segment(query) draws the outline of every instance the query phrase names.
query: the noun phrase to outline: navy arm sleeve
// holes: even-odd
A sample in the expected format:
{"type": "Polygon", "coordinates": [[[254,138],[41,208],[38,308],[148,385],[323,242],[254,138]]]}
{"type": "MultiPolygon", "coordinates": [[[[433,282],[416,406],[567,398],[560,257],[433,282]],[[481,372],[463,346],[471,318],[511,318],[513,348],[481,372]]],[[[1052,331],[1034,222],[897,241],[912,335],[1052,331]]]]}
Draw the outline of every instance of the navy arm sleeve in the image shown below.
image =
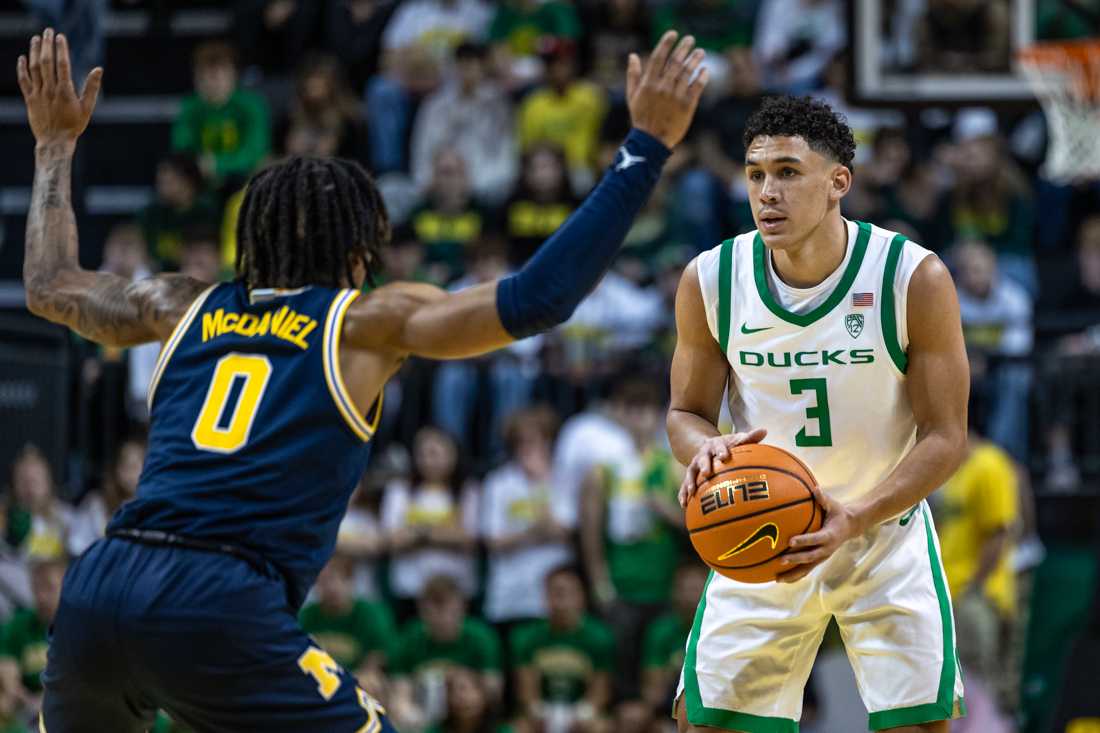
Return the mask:
{"type": "Polygon", "coordinates": [[[632,129],[620,150],[617,160],[582,204],[519,271],[499,282],[497,292],[497,307],[501,322],[510,335],[519,339],[547,330],[568,320],[579,303],[593,290],[612,263],[635,217],[644,205],[656,184],[670,151],[657,139],[637,129],[632,129]]]}

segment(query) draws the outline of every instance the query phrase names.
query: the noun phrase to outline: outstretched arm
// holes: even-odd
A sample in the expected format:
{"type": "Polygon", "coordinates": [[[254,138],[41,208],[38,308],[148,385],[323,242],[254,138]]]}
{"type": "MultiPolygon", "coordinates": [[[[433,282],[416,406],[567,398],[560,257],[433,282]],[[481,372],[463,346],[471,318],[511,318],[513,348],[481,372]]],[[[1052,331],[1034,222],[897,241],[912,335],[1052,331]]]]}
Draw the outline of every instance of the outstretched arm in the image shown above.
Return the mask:
{"type": "Polygon", "coordinates": [[[67,326],[86,338],[106,345],[125,346],[167,338],[188,305],[206,285],[178,274],[132,283],[112,274],[84,270],[79,266],[77,229],[71,202],[71,165],[77,139],[88,124],[101,83],[102,69],[93,69],[79,98],[72,83],[67,41],[47,28],[42,37],[36,36],[31,41],[29,57],[19,56],[17,71],[19,84],[27,105],[29,121],[36,140],[35,157],[36,167],[25,240],[24,279],[28,308],[37,315],[67,326]]]}
{"type": "Polygon", "coordinates": [[[644,66],[636,54],[630,57],[626,90],[634,128],[622,146],[619,159],[582,205],[519,272],[502,280],[449,295],[423,286],[393,285],[381,298],[405,304],[397,309],[388,329],[379,325],[378,306],[369,299],[352,307],[344,334],[347,341],[362,348],[388,348],[400,354],[413,354],[434,358],[462,358],[490,351],[564,322],[609,268],[627,232],[655,185],[670,149],[685,135],[708,77],[705,69],[694,77],[704,57],[702,50],[692,51],[694,39],[689,35],[676,44],[677,35],[671,31],[664,36],[644,66]]]}

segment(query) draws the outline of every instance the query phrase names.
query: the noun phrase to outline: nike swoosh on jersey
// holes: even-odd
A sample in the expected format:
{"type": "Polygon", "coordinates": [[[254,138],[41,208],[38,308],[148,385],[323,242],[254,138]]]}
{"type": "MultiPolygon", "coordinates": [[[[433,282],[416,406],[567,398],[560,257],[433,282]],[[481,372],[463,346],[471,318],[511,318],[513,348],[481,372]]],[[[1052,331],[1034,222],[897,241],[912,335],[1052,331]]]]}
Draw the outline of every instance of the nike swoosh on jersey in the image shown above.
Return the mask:
{"type": "Polygon", "coordinates": [[[741,333],[748,335],[751,334],[771,329],[773,327],[749,328],[747,326],[747,322],[742,324],[741,333]]]}
{"type": "Polygon", "coordinates": [[[763,540],[769,540],[771,545],[771,549],[775,549],[778,539],[778,528],[776,524],[770,522],[761,526],[744,541],[724,553],[717,558],[718,561],[726,560],[747,550],[754,545],[763,540]]]}

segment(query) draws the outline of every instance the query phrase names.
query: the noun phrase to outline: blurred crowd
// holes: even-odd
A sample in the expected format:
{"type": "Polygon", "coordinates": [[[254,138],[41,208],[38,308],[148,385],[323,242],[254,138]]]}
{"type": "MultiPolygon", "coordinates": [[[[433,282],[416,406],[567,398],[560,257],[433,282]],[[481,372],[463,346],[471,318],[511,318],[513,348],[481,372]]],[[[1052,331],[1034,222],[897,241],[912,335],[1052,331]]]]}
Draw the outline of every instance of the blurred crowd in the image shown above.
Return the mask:
{"type": "MultiPolygon", "coordinates": [[[[708,54],[711,81],[698,119],[633,228],[615,268],[563,327],[485,358],[434,365],[412,359],[388,388],[373,463],[351,502],[336,551],[300,616],[306,629],[385,704],[403,731],[663,732],[705,574],[687,542],[675,496],[681,472],[663,437],[675,289],[684,265],[700,252],[753,227],[742,171],[744,123],[765,94],[818,95],[846,115],[859,143],[853,192],[843,202],[844,215],[896,230],[940,254],[955,274],[972,369],[971,452],[958,474],[932,500],[957,616],[971,718],[959,731],[1012,731],[1031,572],[1043,552],[1035,534],[1031,479],[1041,475],[1036,491],[1074,491],[1100,468],[1100,445],[1078,410],[1100,352],[1100,186],[1061,186],[1039,178],[1045,135],[1039,112],[864,109],[849,100],[846,8],[841,0],[577,0],[327,0],[240,0],[230,37],[201,43],[193,55],[194,92],[184,99],[155,179],[153,203],[109,233],[101,267],[131,279],[176,270],[208,282],[233,277],[236,217],[249,174],[287,155],[336,155],[359,160],[379,181],[396,227],[385,261],[386,280],[418,280],[456,289],[491,280],[522,264],[574,210],[613,158],[630,125],[624,97],[624,61],[670,28],[693,34],[708,54]]],[[[111,513],[135,491],[144,453],[145,395],[158,346],[108,353],[85,345],[82,378],[99,402],[94,414],[112,416],[93,467],[61,488],[37,448],[27,445],[12,467],[0,519],[0,715],[15,733],[34,712],[48,628],[65,563],[98,537],[111,513]]],[[[934,29],[933,6],[996,27],[1004,2],[921,1],[890,4],[913,14],[913,49],[953,40],[934,29]]],[[[959,68],[993,68],[997,48],[935,55],[959,68]]],[[[810,688],[807,721],[818,707],[810,688]]]]}

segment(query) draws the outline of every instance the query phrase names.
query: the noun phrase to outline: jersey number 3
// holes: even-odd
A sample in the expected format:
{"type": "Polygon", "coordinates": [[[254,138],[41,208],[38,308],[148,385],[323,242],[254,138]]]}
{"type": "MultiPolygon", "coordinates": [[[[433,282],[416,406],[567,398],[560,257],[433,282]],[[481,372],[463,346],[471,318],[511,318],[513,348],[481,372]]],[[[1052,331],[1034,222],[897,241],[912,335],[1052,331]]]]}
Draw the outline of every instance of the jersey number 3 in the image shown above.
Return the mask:
{"type": "Polygon", "coordinates": [[[832,447],[831,425],[827,391],[827,384],[825,378],[790,379],[790,389],[792,396],[812,391],[816,395],[816,404],[806,408],[806,417],[817,422],[816,434],[807,434],[807,425],[803,426],[795,436],[795,445],[801,447],[832,447]]]}
{"type": "Polygon", "coordinates": [[[247,443],[262,398],[272,371],[271,363],[266,356],[231,353],[221,358],[217,363],[202,407],[191,433],[193,443],[198,449],[221,453],[234,453],[247,443]]]}

